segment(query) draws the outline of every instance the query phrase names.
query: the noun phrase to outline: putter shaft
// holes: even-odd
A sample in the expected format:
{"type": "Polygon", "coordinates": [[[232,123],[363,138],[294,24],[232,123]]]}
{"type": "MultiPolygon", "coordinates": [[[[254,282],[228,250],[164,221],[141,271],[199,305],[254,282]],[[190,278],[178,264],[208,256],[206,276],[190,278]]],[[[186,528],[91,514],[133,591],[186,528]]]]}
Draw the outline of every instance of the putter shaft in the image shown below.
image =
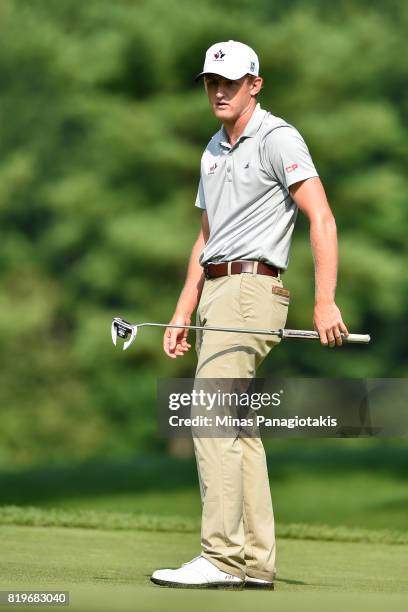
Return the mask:
{"type": "MultiPolygon", "coordinates": [[[[229,332],[274,335],[283,338],[293,338],[319,340],[320,338],[318,331],[282,329],[275,330],[267,329],[257,329],[235,328],[211,326],[182,325],[145,322],[134,325],[118,317],[113,320],[111,329],[112,340],[115,346],[118,335],[125,340],[124,351],[134,342],[139,327],[157,327],[187,329],[210,331],[229,332]],[[130,340],[126,340],[130,336],[130,340]]],[[[341,333],[342,341],[346,343],[361,343],[365,344],[370,342],[370,336],[367,334],[350,334],[347,336],[341,333]]]]}
{"type": "MultiPolygon", "coordinates": [[[[137,327],[148,326],[166,327],[188,329],[195,329],[213,331],[232,332],[258,334],[275,335],[281,338],[315,339],[320,339],[319,333],[317,331],[284,329],[282,328],[277,330],[265,329],[229,328],[225,327],[209,326],[180,325],[172,324],[142,323],[137,325],[137,327]]],[[[368,334],[349,334],[347,337],[345,334],[341,333],[342,340],[351,343],[368,343],[371,339],[368,334]]]]}

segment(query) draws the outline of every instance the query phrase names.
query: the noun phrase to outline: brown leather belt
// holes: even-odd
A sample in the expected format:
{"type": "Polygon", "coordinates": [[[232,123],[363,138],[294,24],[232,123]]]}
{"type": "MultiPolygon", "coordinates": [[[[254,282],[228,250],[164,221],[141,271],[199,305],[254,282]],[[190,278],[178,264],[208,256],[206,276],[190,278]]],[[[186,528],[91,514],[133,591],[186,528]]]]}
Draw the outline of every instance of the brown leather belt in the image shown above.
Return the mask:
{"type": "MultiPolygon", "coordinates": [[[[223,262],[219,263],[212,263],[204,264],[204,270],[205,278],[209,279],[228,275],[228,262],[223,262]]],[[[253,269],[256,262],[251,260],[236,260],[231,262],[231,274],[239,274],[243,272],[253,273],[253,269]]],[[[260,274],[278,277],[280,270],[274,266],[262,262],[258,262],[257,273],[260,274]]]]}

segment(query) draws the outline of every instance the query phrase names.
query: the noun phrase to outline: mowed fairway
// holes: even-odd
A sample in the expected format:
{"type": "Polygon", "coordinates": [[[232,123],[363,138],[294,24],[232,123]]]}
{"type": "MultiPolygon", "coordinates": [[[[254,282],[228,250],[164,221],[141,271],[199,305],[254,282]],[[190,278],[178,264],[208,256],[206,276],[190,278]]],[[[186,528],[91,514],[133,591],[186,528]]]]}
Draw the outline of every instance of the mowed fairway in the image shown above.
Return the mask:
{"type": "Polygon", "coordinates": [[[158,587],[151,584],[148,576],[158,567],[174,567],[199,553],[199,532],[146,531],[134,529],[110,529],[45,526],[0,525],[1,556],[0,561],[0,586],[2,590],[37,589],[70,590],[70,610],[96,610],[103,611],[136,610],[151,611],[218,610],[232,608],[238,611],[295,610],[403,610],[408,608],[407,553],[405,545],[396,544],[308,540],[285,538],[278,539],[278,575],[275,592],[181,590],[158,587]]]}

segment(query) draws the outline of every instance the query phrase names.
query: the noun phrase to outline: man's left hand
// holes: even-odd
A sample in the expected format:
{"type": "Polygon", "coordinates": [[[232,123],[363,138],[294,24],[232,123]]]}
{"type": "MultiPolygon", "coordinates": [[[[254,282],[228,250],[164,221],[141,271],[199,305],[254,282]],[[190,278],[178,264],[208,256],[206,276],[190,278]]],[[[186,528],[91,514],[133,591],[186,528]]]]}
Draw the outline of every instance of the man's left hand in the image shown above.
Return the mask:
{"type": "Polygon", "coordinates": [[[342,339],[341,334],[349,335],[349,333],[347,328],[342,319],[340,311],[335,302],[322,303],[316,302],[314,310],[314,329],[319,333],[321,345],[332,347],[342,345],[342,339]]]}

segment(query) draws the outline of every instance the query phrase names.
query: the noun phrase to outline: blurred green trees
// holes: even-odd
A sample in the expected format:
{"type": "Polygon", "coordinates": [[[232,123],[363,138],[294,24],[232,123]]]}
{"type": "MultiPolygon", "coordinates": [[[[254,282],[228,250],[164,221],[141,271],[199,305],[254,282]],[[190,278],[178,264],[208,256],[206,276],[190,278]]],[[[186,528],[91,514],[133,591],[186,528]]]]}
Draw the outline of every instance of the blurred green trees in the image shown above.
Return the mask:
{"type": "MultiPolygon", "coordinates": [[[[257,49],[265,82],[260,104],[295,125],[305,137],[335,212],[340,242],[338,301],[350,331],[372,333],[372,345],[328,351],[315,344],[285,344],[266,361],[258,375],[398,377],[408,375],[406,339],[408,192],[407,166],[408,72],[406,40],[408,5],[400,2],[276,0],[205,2],[150,0],[87,0],[0,0],[0,260],[1,402],[0,465],[114,454],[161,446],[155,435],[155,386],[157,377],[194,375],[195,354],[169,361],[161,350],[161,331],[142,330],[136,349],[124,354],[110,344],[109,329],[112,316],[121,315],[133,321],[169,321],[184,280],[189,253],[199,228],[200,214],[194,206],[201,152],[217,126],[200,86],[192,78],[201,68],[206,47],[218,40],[240,39],[257,49]]],[[[313,301],[313,266],[306,219],[299,219],[285,282],[292,294],[288,327],[311,328],[313,301]]]]}

